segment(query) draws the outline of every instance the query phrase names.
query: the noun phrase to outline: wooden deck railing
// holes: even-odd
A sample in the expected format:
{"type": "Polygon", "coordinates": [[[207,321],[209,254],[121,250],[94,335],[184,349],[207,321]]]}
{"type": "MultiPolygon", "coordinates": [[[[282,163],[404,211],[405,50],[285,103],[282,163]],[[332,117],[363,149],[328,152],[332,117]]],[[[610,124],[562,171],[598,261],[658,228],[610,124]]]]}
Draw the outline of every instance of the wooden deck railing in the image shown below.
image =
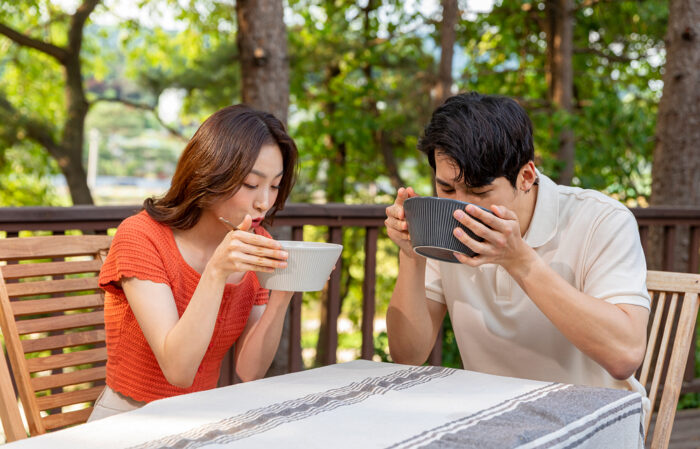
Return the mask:
{"type": "MultiPolygon", "coordinates": [[[[385,205],[356,205],[334,204],[319,205],[303,204],[291,204],[279,213],[274,223],[273,233],[286,227],[293,240],[302,240],[304,226],[311,225],[328,227],[329,242],[342,243],[343,229],[351,227],[365,228],[365,259],[364,266],[361,358],[371,359],[374,354],[374,323],[377,244],[380,230],[384,225],[385,205]]],[[[139,210],[140,206],[75,206],[71,207],[40,207],[0,208],[0,231],[5,231],[8,237],[17,236],[20,231],[49,231],[55,233],[63,233],[70,230],[79,230],[86,232],[105,233],[109,228],[114,228],[125,218],[139,210]]],[[[700,208],[650,207],[631,209],[638,221],[643,245],[646,250],[651,229],[658,226],[662,231],[664,246],[663,268],[668,269],[674,259],[675,242],[680,229],[688,227],[690,234],[686,271],[699,273],[700,231],[700,208]]],[[[290,307],[291,323],[289,347],[290,372],[301,370],[301,294],[295,294],[290,307]]],[[[328,291],[327,323],[337,323],[340,309],[341,293],[341,268],[340,261],[329,282],[328,291]]],[[[328,349],[323,364],[335,363],[338,338],[337,326],[329,325],[325,334],[318,337],[325,339],[328,349]]],[[[685,378],[684,392],[700,391],[700,378],[694,377],[695,349],[693,345],[685,378]]],[[[436,345],[436,349],[431,356],[431,363],[440,363],[440,345],[436,345]]]]}

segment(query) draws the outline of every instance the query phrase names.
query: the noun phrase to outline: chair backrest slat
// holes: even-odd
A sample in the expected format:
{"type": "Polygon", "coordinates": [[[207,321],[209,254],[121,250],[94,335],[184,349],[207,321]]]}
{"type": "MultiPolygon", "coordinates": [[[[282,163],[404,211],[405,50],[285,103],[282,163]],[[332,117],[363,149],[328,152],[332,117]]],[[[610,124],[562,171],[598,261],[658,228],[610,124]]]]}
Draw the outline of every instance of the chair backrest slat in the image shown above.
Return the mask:
{"type": "Polygon", "coordinates": [[[90,388],[62,393],[54,394],[37,398],[38,406],[43,410],[47,410],[70,405],[84,403],[90,401],[94,401],[102,391],[104,387],[93,387],[90,388]]]}
{"type": "Polygon", "coordinates": [[[645,418],[646,440],[651,439],[651,449],[663,449],[668,447],[677,405],[691,343],[694,337],[695,327],[699,308],[698,297],[700,290],[700,275],[687,273],[677,273],[649,271],[647,275],[647,287],[652,298],[659,297],[652,302],[652,319],[649,324],[647,350],[639,375],[640,383],[647,388],[652,410],[645,418]],[[653,426],[653,435],[649,425],[655,411],[656,419],[653,426]],[[662,336],[659,342],[659,332],[662,336]]]}
{"type": "Polygon", "coordinates": [[[3,276],[6,280],[22,278],[72,274],[85,273],[98,273],[101,267],[101,261],[92,259],[90,260],[81,260],[54,262],[23,264],[17,264],[7,265],[0,267],[3,276]]]}
{"type": "Polygon", "coordinates": [[[69,235],[67,236],[48,236],[17,238],[0,239],[0,254],[5,261],[24,260],[31,260],[49,258],[58,258],[88,255],[93,255],[102,250],[109,249],[104,247],[105,242],[111,240],[111,237],[99,235],[69,235]]]}
{"type": "Polygon", "coordinates": [[[17,322],[17,328],[20,335],[35,333],[69,329],[102,324],[104,321],[104,316],[102,311],[98,311],[79,314],[63,315],[52,317],[39,318],[31,320],[25,320],[17,322]]]}
{"type": "Polygon", "coordinates": [[[32,373],[76,366],[89,363],[102,362],[106,361],[107,357],[107,352],[105,347],[90,349],[74,352],[51,355],[44,357],[40,357],[27,359],[27,367],[29,372],[32,373]]]}
{"type": "Polygon", "coordinates": [[[97,366],[99,367],[89,368],[71,372],[59,374],[33,377],[31,383],[35,391],[39,391],[72,385],[76,385],[87,382],[97,381],[105,378],[106,374],[106,366],[97,366]]]}
{"type": "Polygon", "coordinates": [[[0,420],[2,423],[6,439],[10,441],[15,441],[21,439],[28,437],[27,436],[19,411],[17,400],[10,376],[3,348],[0,346],[0,420]]]}
{"type": "MultiPolygon", "coordinates": [[[[652,405],[656,403],[656,398],[662,375],[664,373],[665,361],[667,360],[666,355],[669,343],[671,340],[671,334],[674,322],[673,317],[675,316],[678,299],[678,293],[673,293],[670,302],[660,344],[656,357],[656,362],[648,397],[652,405]]],[[[645,428],[648,428],[652,417],[650,412],[646,417],[645,428]]]]}
{"type": "Polygon", "coordinates": [[[43,425],[48,431],[86,422],[90,415],[94,407],[88,407],[80,410],[61,413],[59,414],[53,414],[42,418],[43,425]]]}
{"type": "Polygon", "coordinates": [[[13,301],[12,306],[13,314],[17,317],[28,315],[44,314],[72,310],[91,308],[102,308],[104,301],[102,294],[89,294],[91,295],[70,296],[32,300],[13,301]]]}
{"type": "Polygon", "coordinates": [[[699,297],[697,292],[686,292],[680,316],[677,322],[676,337],[676,342],[679,342],[678,347],[674,347],[668,365],[665,382],[655,426],[651,449],[666,449],[669,443],[686,364],[688,359],[688,353],[690,346],[690,342],[695,336],[695,327],[700,305],[699,297]]]}
{"type": "Polygon", "coordinates": [[[33,339],[28,339],[22,340],[22,347],[25,354],[35,352],[72,347],[82,345],[87,345],[97,343],[105,342],[105,333],[104,329],[98,329],[96,330],[68,333],[41,338],[33,339]]]}
{"type": "MultiPolygon", "coordinates": [[[[89,415],[92,404],[104,387],[106,355],[104,324],[104,294],[98,287],[97,277],[112,238],[100,235],[84,236],[72,235],[0,239],[0,322],[17,388],[32,436],[51,430],[85,421],[89,415]]],[[[9,442],[17,437],[8,434],[9,442]]]]}
{"type": "Polygon", "coordinates": [[[30,296],[48,295],[62,293],[70,293],[86,291],[97,291],[98,287],[98,281],[96,277],[88,278],[74,278],[44,281],[26,282],[7,284],[7,291],[9,296],[14,298],[30,296]]]}
{"type": "MultiPolygon", "coordinates": [[[[656,299],[652,296],[652,310],[654,311],[648,338],[646,354],[652,354],[656,346],[659,328],[661,324],[661,320],[665,306],[666,293],[661,291],[656,299]]],[[[652,361],[651,357],[645,357],[640,375],[639,380],[642,385],[646,385],[648,380],[648,376],[650,372],[652,361]]]]}

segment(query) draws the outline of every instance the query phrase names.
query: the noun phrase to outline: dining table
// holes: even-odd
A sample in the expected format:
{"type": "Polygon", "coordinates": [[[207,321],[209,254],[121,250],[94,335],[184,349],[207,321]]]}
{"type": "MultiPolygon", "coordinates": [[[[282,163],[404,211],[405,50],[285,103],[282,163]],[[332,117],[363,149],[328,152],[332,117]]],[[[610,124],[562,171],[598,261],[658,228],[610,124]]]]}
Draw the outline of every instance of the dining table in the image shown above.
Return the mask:
{"type": "Polygon", "coordinates": [[[643,448],[642,397],[639,393],[623,390],[505,377],[452,368],[432,366],[414,366],[364,360],[347,362],[154,401],[139,409],[8,444],[7,449],[34,448],[224,448],[454,448],[616,448],[643,448]]]}

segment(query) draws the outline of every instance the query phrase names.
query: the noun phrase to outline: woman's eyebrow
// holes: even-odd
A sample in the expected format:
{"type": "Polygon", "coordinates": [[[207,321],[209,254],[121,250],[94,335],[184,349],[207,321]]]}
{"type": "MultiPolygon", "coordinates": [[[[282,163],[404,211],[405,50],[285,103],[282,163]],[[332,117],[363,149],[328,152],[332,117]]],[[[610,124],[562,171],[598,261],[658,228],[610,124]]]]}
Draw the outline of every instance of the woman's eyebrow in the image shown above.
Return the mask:
{"type": "MultiPolygon", "coordinates": [[[[267,178],[266,174],[254,169],[253,170],[252,168],[251,173],[256,175],[262,178],[267,178]]],[[[274,176],[273,179],[277,178],[283,175],[284,171],[281,171],[278,175],[274,176]]]]}

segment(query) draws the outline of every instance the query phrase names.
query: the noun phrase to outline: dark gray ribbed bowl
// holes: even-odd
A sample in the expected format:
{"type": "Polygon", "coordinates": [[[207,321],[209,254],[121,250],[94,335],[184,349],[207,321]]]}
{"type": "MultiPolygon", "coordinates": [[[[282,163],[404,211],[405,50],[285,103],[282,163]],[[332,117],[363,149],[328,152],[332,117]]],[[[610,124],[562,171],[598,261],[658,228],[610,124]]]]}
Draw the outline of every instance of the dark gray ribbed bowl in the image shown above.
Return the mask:
{"type": "MultiPolygon", "coordinates": [[[[454,263],[460,263],[454,256],[452,252],[458,252],[470,257],[479,255],[458,240],[453,234],[454,228],[459,227],[478,242],[484,240],[457,221],[453,216],[454,211],[458,209],[464,210],[469,203],[446,198],[430,197],[414,197],[407,199],[404,203],[404,210],[413,249],[417,254],[442,261],[454,263]]],[[[488,209],[482,208],[490,213],[488,209]]]]}

